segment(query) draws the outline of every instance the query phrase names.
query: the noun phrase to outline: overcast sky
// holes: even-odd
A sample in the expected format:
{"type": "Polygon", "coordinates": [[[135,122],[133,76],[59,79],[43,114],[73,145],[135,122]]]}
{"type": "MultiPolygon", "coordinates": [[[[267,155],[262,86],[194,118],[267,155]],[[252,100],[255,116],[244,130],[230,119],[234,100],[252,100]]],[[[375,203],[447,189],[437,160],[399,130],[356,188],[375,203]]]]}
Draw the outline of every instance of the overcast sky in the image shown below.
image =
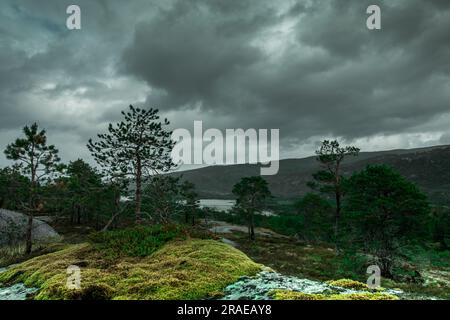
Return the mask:
{"type": "MultiPolygon", "coordinates": [[[[281,158],[310,156],[321,139],[336,137],[349,144],[355,144],[365,151],[416,147],[450,143],[450,0],[316,0],[312,1],[234,0],[177,0],[171,1],[67,0],[2,0],[0,14],[0,150],[20,134],[21,127],[36,121],[47,130],[50,142],[59,148],[64,161],[90,157],[85,145],[88,139],[105,130],[108,123],[120,119],[120,112],[131,103],[140,107],[157,107],[172,123],[172,127],[192,129],[194,120],[202,120],[205,128],[280,128],[281,158]],[[382,9],[382,30],[372,31],[366,28],[366,7],[377,3],[382,9]],[[71,31],[66,28],[66,7],[77,3],[81,8],[82,29],[71,31]]],[[[7,163],[2,151],[0,155],[0,166],[7,163]]]]}

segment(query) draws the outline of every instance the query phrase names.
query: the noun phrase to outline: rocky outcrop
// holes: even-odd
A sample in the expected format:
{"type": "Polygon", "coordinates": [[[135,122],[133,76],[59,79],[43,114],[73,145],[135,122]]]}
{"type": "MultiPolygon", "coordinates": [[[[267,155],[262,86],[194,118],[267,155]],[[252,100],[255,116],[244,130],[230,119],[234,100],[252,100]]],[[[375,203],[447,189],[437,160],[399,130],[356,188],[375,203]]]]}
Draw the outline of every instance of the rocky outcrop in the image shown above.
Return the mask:
{"type": "MultiPolygon", "coordinates": [[[[340,298],[350,297],[349,295],[361,294],[370,295],[370,290],[359,290],[348,288],[340,287],[326,283],[284,275],[274,272],[268,271],[264,271],[253,277],[241,277],[237,282],[226,287],[224,291],[224,300],[273,300],[272,293],[278,290],[284,290],[288,292],[302,293],[306,295],[316,296],[317,295],[331,296],[335,300],[340,300],[340,298]]],[[[403,292],[398,290],[383,289],[382,294],[400,298],[403,292]]]]}
{"type": "MultiPolygon", "coordinates": [[[[16,244],[23,241],[25,237],[28,217],[24,214],[4,209],[0,209],[0,245],[16,244]]],[[[54,229],[46,223],[36,218],[33,221],[33,225],[32,238],[34,242],[45,242],[58,240],[60,237],[54,229]]]]}
{"type": "Polygon", "coordinates": [[[222,299],[229,300],[271,300],[270,292],[276,289],[281,289],[296,290],[307,293],[322,293],[330,290],[330,286],[327,285],[320,282],[281,275],[281,274],[274,272],[263,271],[255,277],[243,277],[237,282],[227,287],[224,291],[225,295],[222,299]]]}

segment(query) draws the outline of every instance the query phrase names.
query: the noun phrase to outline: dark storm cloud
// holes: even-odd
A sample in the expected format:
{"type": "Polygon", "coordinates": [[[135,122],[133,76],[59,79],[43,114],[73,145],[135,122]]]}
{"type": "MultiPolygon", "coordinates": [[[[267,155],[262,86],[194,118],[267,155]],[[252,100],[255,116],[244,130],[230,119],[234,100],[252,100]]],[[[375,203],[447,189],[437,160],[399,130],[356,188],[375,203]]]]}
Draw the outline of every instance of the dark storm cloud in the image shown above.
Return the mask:
{"type": "MultiPolygon", "coordinates": [[[[115,68],[120,53],[126,45],[134,26],[128,20],[136,15],[138,3],[129,6],[109,5],[109,1],[76,1],[82,9],[82,31],[69,31],[66,27],[66,9],[73,1],[3,1],[0,13],[0,146],[1,150],[20,133],[20,128],[35,121],[48,130],[50,142],[55,143],[61,150],[64,160],[68,161],[80,156],[86,156],[85,144],[88,138],[93,136],[107,125],[103,120],[103,114],[113,109],[117,113],[141,92],[141,96],[145,96],[145,86],[116,75],[115,68]]],[[[4,163],[3,155],[0,164],[4,163]]]]}
{"type": "Polygon", "coordinates": [[[235,78],[237,74],[247,72],[248,68],[263,58],[261,51],[250,43],[259,32],[266,26],[274,23],[275,17],[273,9],[262,6],[251,6],[249,1],[236,2],[222,1],[178,1],[170,10],[161,10],[155,19],[137,25],[133,43],[124,54],[124,68],[129,72],[147,81],[151,86],[162,90],[158,95],[149,97],[150,102],[161,104],[168,108],[177,108],[203,100],[214,101],[212,108],[223,107],[226,97],[235,88],[226,81],[235,78]]]}
{"type": "Polygon", "coordinates": [[[149,96],[148,101],[170,108],[181,109],[200,105],[202,110],[213,110],[218,113],[239,113],[235,123],[253,127],[281,127],[286,136],[297,135],[307,138],[312,135],[331,134],[352,138],[382,133],[396,133],[406,131],[431,119],[435,116],[449,111],[449,68],[450,10],[444,1],[378,1],[382,9],[382,31],[369,31],[366,27],[366,8],[374,1],[326,1],[286,3],[274,7],[273,2],[245,2],[239,10],[229,11],[218,10],[216,1],[196,1],[194,6],[181,1],[154,20],[137,25],[133,42],[122,57],[127,71],[161,90],[149,96]],[[265,50],[265,45],[273,41],[276,45],[278,35],[293,42],[288,46],[265,50]],[[277,34],[277,28],[290,21],[294,23],[287,34],[277,34]],[[264,38],[271,31],[272,37],[264,38]]]}
{"type": "Polygon", "coordinates": [[[86,153],[85,144],[88,138],[105,129],[108,122],[117,120],[121,110],[129,104],[157,107],[172,120],[173,126],[192,128],[192,120],[203,120],[208,127],[281,128],[282,150],[313,149],[317,139],[327,136],[340,136],[351,142],[373,138],[396,136],[388,142],[397,147],[410,147],[427,143],[449,141],[450,63],[450,0],[399,0],[395,1],[337,0],[300,1],[244,0],[240,1],[220,0],[121,1],[81,0],[76,2],[82,8],[82,30],[70,31],[65,28],[66,8],[72,1],[54,1],[10,0],[3,2],[0,17],[0,142],[1,148],[19,133],[20,127],[34,121],[49,129],[55,143],[60,144],[65,161],[86,153]],[[382,10],[382,31],[369,31],[366,27],[366,9],[369,4],[379,4],[382,10]]]}

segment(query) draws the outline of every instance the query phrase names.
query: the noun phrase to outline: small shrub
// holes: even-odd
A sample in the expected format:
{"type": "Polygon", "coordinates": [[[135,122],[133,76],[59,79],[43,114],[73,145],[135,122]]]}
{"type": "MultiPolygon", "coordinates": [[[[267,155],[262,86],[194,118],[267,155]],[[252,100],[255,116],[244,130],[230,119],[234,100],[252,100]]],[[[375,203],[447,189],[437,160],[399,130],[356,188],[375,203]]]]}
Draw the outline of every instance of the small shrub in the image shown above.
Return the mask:
{"type": "Polygon", "coordinates": [[[139,226],[131,228],[94,233],[90,236],[90,240],[95,244],[96,248],[105,253],[108,258],[116,258],[122,256],[143,257],[151,255],[169,241],[175,239],[184,239],[188,238],[203,239],[215,239],[214,235],[207,231],[200,229],[177,224],[161,225],[139,226]]]}
{"type": "Polygon", "coordinates": [[[392,273],[393,275],[393,280],[400,282],[406,283],[423,284],[425,281],[421,274],[420,273],[415,266],[412,265],[407,263],[403,263],[402,265],[395,266],[392,273]]]}
{"type": "Polygon", "coordinates": [[[151,255],[169,241],[176,238],[185,238],[187,232],[182,226],[176,225],[154,225],[152,226],[140,226],[127,229],[102,232],[93,234],[90,238],[96,246],[96,248],[104,252],[109,257],[117,257],[125,255],[135,257],[143,257],[151,255]]]}

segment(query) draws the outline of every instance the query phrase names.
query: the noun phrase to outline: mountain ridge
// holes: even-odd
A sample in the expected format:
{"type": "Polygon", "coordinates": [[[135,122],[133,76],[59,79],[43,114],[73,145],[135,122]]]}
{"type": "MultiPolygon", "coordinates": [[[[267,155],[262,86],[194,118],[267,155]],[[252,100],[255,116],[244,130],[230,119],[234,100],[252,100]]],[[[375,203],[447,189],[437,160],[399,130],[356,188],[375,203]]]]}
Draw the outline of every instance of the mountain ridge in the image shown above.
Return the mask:
{"type": "MultiPolygon", "coordinates": [[[[392,166],[408,179],[418,185],[430,198],[434,202],[450,201],[450,145],[439,145],[427,147],[408,149],[398,149],[367,152],[361,152],[358,157],[350,157],[345,160],[342,167],[344,175],[349,175],[354,172],[362,169],[369,164],[386,164],[392,166]]],[[[176,172],[169,174],[175,176],[181,176],[185,179],[194,183],[201,198],[220,198],[229,199],[233,198],[231,191],[234,184],[238,182],[242,177],[247,176],[259,175],[260,164],[238,164],[234,165],[217,165],[176,172]]],[[[300,196],[311,190],[305,184],[312,179],[311,174],[321,169],[314,156],[301,158],[289,158],[280,160],[280,171],[275,175],[265,177],[274,196],[282,198],[294,198],[300,196]]]]}

